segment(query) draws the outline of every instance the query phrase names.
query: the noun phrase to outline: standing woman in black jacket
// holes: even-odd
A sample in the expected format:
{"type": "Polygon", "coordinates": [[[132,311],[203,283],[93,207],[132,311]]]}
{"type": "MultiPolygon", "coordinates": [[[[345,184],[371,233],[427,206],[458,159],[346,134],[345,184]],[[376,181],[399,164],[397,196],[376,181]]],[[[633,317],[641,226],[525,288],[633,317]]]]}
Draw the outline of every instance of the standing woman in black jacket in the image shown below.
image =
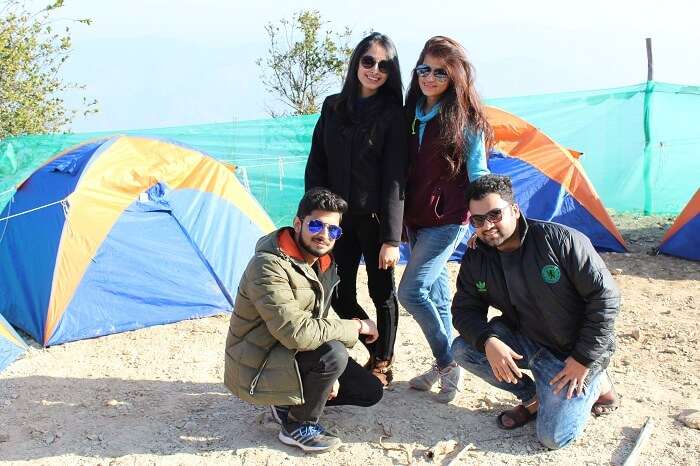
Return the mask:
{"type": "Polygon", "coordinates": [[[350,59],[342,91],[325,99],[314,133],[305,173],[305,188],[324,187],[345,198],[350,208],[341,221],[342,237],[336,242],[334,253],[341,281],[331,303],[340,318],[369,318],[357,300],[356,279],[360,260],[364,257],[368,280],[369,294],[376,308],[379,339],[371,344],[364,343],[371,355],[367,367],[386,386],[392,379],[391,366],[398,322],[398,307],[394,279],[394,266],[398,262],[402,224],[404,189],[407,166],[407,141],[405,117],[402,111],[402,85],[398,58],[394,44],[387,36],[375,32],[364,38],[356,47],[350,59]]]}

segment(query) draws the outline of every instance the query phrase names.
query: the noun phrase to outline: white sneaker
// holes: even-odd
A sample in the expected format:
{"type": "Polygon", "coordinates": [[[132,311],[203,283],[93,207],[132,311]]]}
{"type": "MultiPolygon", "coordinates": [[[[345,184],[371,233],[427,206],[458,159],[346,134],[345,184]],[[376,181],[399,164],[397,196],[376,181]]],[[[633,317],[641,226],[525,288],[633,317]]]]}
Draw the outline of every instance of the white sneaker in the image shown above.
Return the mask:
{"type": "Polygon", "coordinates": [[[435,362],[428,371],[409,380],[409,386],[414,389],[424,391],[428,391],[438,382],[439,378],[440,370],[435,362]]]}
{"type": "Polygon", "coordinates": [[[462,377],[462,372],[460,367],[455,362],[451,365],[439,370],[439,383],[440,389],[437,395],[437,401],[444,403],[448,403],[455,399],[457,393],[460,389],[460,385],[462,377]]]}

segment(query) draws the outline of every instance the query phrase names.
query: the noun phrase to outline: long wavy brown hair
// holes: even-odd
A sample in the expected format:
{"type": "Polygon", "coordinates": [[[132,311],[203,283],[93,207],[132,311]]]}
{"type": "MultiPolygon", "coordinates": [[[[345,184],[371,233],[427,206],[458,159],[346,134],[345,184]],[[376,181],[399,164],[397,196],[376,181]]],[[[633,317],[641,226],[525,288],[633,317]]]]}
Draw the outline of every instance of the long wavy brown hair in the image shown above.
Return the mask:
{"type": "MultiPolygon", "coordinates": [[[[455,178],[465,162],[464,154],[468,141],[465,135],[465,127],[472,134],[483,133],[487,151],[493,146],[493,131],[485,116],[483,108],[475,87],[475,73],[473,67],[467,58],[465,49],[456,41],[444,36],[434,36],[427,41],[417,61],[416,66],[422,64],[426,55],[443,60],[450,80],[448,88],[441,98],[441,109],[438,117],[441,129],[440,137],[443,148],[443,154],[449,165],[448,178],[455,178]]],[[[407,111],[413,112],[417,102],[423,95],[418,82],[418,76],[414,69],[406,99],[407,111]]]]}

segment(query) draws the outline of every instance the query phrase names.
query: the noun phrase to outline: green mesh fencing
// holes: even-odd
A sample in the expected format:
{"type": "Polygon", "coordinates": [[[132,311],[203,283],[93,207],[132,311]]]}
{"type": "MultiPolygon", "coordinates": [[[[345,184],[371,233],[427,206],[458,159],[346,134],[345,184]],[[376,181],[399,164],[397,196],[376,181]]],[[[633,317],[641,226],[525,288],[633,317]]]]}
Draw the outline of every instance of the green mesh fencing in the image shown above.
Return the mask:
{"type": "MultiPolygon", "coordinates": [[[[618,212],[643,212],[649,214],[677,214],[700,185],[700,87],[651,82],[644,84],[613,89],[488,100],[489,104],[505,109],[529,121],[566,147],[583,152],[582,163],[606,206],[618,212]]],[[[290,223],[303,190],[303,172],[317,115],[143,130],[126,131],[118,134],[142,135],[176,141],[238,165],[237,175],[256,197],[277,225],[290,223]]],[[[25,179],[35,168],[59,151],[92,138],[110,136],[116,133],[84,133],[80,134],[27,136],[8,138],[0,142],[0,206],[4,206],[11,195],[13,186],[25,179]]]]}
{"type": "Polygon", "coordinates": [[[564,146],[582,152],[581,162],[606,206],[618,212],[637,212],[649,214],[677,214],[686,204],[700,185],[700,87],[652,82],[645,84],[613,89],[489,100],[489,104],[505,109],[525,119],[542,130],[564,146]]]}

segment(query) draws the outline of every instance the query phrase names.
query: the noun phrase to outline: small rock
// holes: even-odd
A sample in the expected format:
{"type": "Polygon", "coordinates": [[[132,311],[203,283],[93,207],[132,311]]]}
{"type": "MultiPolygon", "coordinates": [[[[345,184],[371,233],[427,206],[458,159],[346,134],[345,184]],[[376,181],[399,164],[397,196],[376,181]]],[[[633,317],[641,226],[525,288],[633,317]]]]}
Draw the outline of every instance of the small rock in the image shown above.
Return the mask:
{"type": "Polygon", "coordinates": [[[102,436],[99,434],[92,433],[88,433],[86,436],[87,439],[94,441],[102,441],[102,436]]]}
{"type": "Polygon", "coordinates": [[[636,340],[640,340],[641,336],[641,330],[638,328],[636,328],[631,331],[630,336],[636,340]]]}
{"type": "Polygon", "coordinates": [[[0,434],[0,443],[8,442],[10,440],[10,436],[7,434],[0,434]]]}
{"type": "Polygon", "coordinates": [[[196,425],[194,422],[190,421],[189,421],[185,423],[182,428],[185,430],[190,430],[196,427],[196,425]]]}
{"type": "Polygon", "coordinates": [[[623,273],[623,269],[617,268],[613,268],[611,272],[612,275],[621,275],[623,273]]]}
{"type": "Polygon", "coordinates": [[[44,444],[49,445],[54,443],[56,439],[55,435],[49,432],[48,432],[43,435],[41,440],[44,444]]]}
{"type": "Polygon", "coordinates": [[[18,399],[19,395],[15,393],[14,393],[10,395],[10,398],[13,399],[18,399]]]}
{"type": "Polygon", "coordinates": [[[479,401],[482,401],[484,405],[491,408],[500,404],[500,402],[495,398],[491,396],[485,396],[479,401]]]}
{"type": "Polygon", "coordinates": [[[688,413],[681,413],[678,418],[682,422],[688,427],[700,430],[700,411],[690,409],[688,413]]]}

